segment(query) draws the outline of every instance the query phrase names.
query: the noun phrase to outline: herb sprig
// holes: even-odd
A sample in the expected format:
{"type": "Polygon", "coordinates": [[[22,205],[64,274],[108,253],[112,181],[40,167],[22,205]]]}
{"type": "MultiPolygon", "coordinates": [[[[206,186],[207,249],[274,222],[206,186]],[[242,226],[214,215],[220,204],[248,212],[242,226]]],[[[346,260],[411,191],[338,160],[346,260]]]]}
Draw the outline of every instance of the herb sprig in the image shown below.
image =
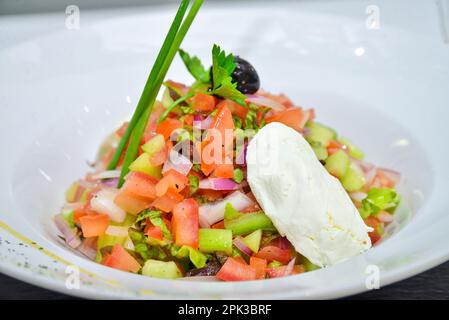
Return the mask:
{"type": "Polygon", "coordinates": [[[144,88],[135,111],[123,136],[116,149],[112,159],[108,166],[109,170],[115,169],[127,144],[128,143],[118,184],[118,188],[123,184],[124,178],[129,171],[129,166],[136,158],[141,139],[143,135],[158,93],[168,70],[179,48],[181,43],[195,18],[204,0],[195,0],[191,7],[185,19],[183,19],[191,0],[182,0],[177,13],[154,64],[144,88]]]}
{"type": "Polygon", "coordinates": [[[198,57],[195,56],[191,57],[188,53],[181,49],[178,51],[187,69],[197,81],[204,83],[209,83],[211,88],[206,94],[217,95],[223,98],[232,100],[246,107],[245,99],[247,97],[237,89],[237,83],[233,81],[232,75],[237,65],[232,54],[228,54],[217,45],[215,44],[212,49],[212,67],[206,70],[198,57]]]}

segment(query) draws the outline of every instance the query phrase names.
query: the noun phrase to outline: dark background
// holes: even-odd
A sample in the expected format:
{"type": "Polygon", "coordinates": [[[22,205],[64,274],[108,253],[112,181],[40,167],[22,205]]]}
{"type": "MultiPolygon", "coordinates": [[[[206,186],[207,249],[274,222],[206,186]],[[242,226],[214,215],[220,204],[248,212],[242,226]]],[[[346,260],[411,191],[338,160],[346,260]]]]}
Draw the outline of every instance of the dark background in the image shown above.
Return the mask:
{"type": "MultiPolygon", "coordinates": [[[[380,289],[349,297],[349,299],[416,299],[420,300],[425,299],[449,299],[449,261],[435,268],[411,278],[402,281],[385,287],[380,289]]],[[[59,300],[74,299],[72,297],[43,289],[0,274],[0,299],[44,299],[59,300]]]]}

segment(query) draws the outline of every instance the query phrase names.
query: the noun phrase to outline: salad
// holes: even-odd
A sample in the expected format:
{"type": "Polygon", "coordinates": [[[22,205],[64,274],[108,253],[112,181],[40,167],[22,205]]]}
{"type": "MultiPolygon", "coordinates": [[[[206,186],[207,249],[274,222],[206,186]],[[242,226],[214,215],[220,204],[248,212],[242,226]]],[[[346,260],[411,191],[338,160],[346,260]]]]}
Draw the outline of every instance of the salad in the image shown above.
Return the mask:
{"type": "Polygon", "coordinates": [[[66,203],[54,220],[66,244],[92,260],[109,267],[146,276],[171,279],[190,278],[229,281],[241,281],[283,277],[313,270],[322,267],[295,246],[265,210],[264,202],[252,189],[252,181],[248,180],[248,150],[252,140],[265,128],[275,123],[288,127],[296,135],[307,142],[314,154],[314,159],[330,178],[338,180],[338,186],[344,189],[344,196],[350,198],[357,212],[357,218],[369,227],[369,239],[374,246],[382,237],[385,226],[392,222],[394,212],[400,200],[395,190],[400,174],[391,170],[377,167],[365,161],[363,152],[348,140],[338,135],[336,131],[316,121],[315,110],[300,108],[284,94],[272,94],[260,89],[260,79],[254,67],[245,59],[227,53],[215,44],[212,49],[212,65],[207,69],[198,57],[190,55],[179,47],[202,2],[194,1],[186,18],[184,18],[190,1],[184,0],[181,5],[154,66],[132,119],[120,126],[102,147],[91,171],[83,178],[73,183],[66,192],[66,203]],[[169,80],[163,82],[169,66],[177,52],[193,78],[193,83],[188,85],[169,80]],[[155,100],[163,84],[164,89],[160,101],[155,100]]]}

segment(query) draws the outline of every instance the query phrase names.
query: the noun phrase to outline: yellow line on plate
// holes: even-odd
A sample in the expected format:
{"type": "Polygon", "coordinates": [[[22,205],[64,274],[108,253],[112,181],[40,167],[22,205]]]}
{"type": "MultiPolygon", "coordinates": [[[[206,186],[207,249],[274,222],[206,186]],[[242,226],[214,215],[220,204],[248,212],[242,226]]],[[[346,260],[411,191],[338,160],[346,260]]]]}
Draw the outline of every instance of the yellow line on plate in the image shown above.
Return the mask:
{"type": "MultiPolygon", "coordinates": [[[[22,241],[50,257],[68,266],[73,264],[68,261],[49,251],[23,235],[18,232],[14,230],[1,220],[0,222],[0,227],[22,241]]],[[[89,276],[95,278],[102,280],[111,285],[116,285],[120,284],[115,280],[112,280],[101,277],[83,268],[78,267],[80,271],[89,276]]]]}

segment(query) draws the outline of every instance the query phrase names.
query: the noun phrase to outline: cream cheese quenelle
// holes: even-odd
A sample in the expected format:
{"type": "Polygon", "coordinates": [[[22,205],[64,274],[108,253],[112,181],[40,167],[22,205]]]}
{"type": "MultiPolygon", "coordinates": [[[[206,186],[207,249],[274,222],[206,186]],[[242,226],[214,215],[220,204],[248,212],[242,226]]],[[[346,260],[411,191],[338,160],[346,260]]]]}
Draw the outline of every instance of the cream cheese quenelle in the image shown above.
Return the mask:
{"type": "Polygon", "coordinates": [[[373,229],[366,226],[354,204],[338,179],[329,174],[320,162],[309,144],[300,133],[283,124],[274,122],[267,125],[258,132],[249,144],[247,153],[248,173],[248,182],[254,195],[266,214],[270,218],[280,234],[286,236],[298,252],[308,258],[312,263],[321,267],[330,266],[359,254],[372,247],[368,232],[373,229]]]}

